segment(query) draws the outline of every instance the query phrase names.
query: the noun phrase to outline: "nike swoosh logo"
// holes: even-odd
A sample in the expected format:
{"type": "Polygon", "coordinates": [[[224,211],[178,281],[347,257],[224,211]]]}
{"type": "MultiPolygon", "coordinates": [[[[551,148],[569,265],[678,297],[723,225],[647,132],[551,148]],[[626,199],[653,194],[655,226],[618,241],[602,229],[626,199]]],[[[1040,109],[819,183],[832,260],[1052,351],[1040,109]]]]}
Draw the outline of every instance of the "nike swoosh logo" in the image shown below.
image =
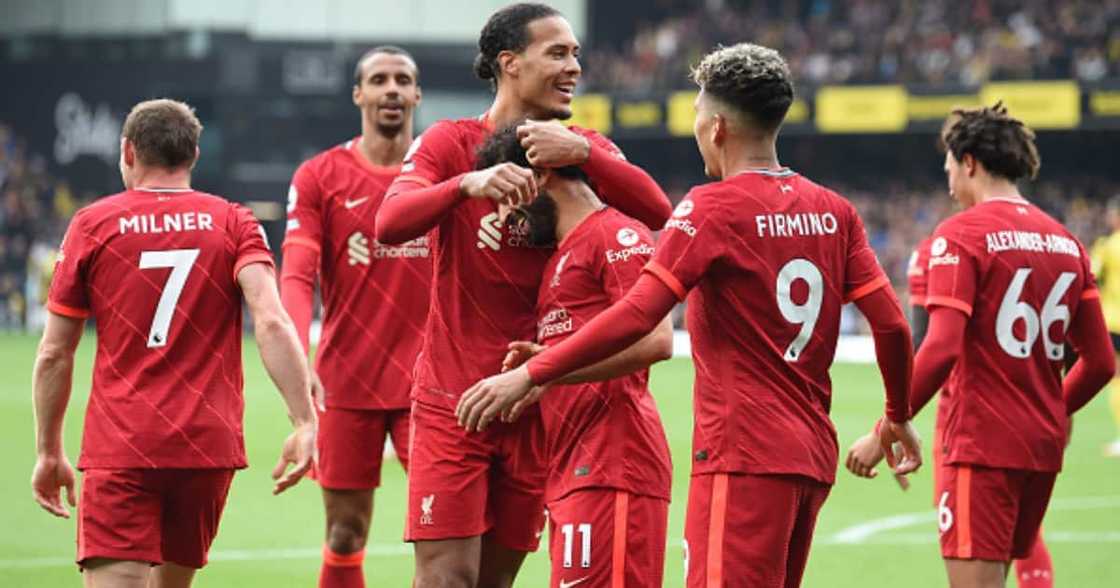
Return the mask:
{"type": "Polygon", "coordinates": [[[344,203],[345,208],[350,209],[360,205],[369,199],[369,196],[353,200],[347,199],[344,203]]]}
{"type": "Polygon", "coordinates": [[[559,584],[559,588],[569,588],[576,585],[581,584],[590,577],[585,577],[569,582],[564,581],[562,580],[559,584]]]}

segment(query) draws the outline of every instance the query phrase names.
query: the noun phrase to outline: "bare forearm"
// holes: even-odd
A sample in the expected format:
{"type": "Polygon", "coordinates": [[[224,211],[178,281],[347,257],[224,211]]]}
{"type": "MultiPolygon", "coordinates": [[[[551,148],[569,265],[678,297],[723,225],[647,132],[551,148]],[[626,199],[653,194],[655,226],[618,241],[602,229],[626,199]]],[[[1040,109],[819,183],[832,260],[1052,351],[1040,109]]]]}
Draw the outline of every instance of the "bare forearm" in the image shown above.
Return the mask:
{"type": "Polygon", "coordinates": [[[39,455],[56,455],[62,453],[62,430],[66,408],[71,394],[73,362],[72,355],[45,355],[41,353],[35,363],[33,377],[33,400],[36,423],[36,448],[39,455]]]}
{"type": "Polygon", "coordinates": [[[611,357],[576,371],[560,379],[557,384],[574,384],[608,380],[643,370],[655,363],[668,359],[672,356],[672,328],[670,320],[667,316],[659,326],[636,343],[611,357]]]}
{"type": "Polygon", "coordinates": [[[310,396],[310,377],[307,363],[292,323],[286,316],[278,315],[256,320],[255,331],[261,357],[266,369],[279,391],[288,409],[290,419],[298,426],[315,421],[310,396]]]}

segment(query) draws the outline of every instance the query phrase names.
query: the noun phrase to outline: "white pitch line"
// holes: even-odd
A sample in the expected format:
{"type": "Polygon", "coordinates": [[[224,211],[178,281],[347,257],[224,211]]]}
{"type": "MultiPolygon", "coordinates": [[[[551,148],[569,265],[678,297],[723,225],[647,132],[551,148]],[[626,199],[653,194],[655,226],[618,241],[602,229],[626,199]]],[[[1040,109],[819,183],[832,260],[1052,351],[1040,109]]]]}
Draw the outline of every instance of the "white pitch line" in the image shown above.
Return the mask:
{"type": "MultiPolygon", "coordinates": [[[[892,534],[889,540],[872,538],[881,533],[927,523],[933,523],[936,519],[936,514],[932,507],[925,511],[894,515],[873,520],[845,528],[820,541],[820,545],[855,545],[859,544],[893,542],[895,537],[899,537],[899,543],[910,543],[905,534],[892,534]]],[[[1047,511],[1082,510],[1120,508],[1120,496],[1100,496],[1096,497],[1082,497],[1060,498],[1051,501],[1047,511]]],[[[1048,531],[1045,536],[1049,542],[1053,536],[1056,542],[1109,542],[1120,541],[1120,533],[1105,532],[1101,533],[1065,533],[1048,531]]],[[[935,542],[936,534],[930,533],[930,542],[935,542]]]]}

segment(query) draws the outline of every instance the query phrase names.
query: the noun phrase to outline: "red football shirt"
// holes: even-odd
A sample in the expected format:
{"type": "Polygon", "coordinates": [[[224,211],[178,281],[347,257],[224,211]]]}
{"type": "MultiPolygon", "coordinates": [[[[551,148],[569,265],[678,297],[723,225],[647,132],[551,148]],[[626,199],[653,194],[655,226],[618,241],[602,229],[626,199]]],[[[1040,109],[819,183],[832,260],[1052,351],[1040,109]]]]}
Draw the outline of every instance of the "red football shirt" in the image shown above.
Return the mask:
{"type": "Polygon", "coordinates": [[[49,294],[48,308],[59,315],[96,318],[97,349],[78,468],[229,468],[246,466],[242,426],[242,297],[235,275],[248,263],[273,263],[262,229],[247,209],[215,196],[193,191],[151,191],[131,190],[99,200],[79,211],[71,222],[62,245],[49,294]]]}
{"type": "Polygon", "coordinates": [[[301,165],[294,175],[289,195],[287,231],[283,247],[304,246],[320,253],[319,275],[324,312],[322,334],[316,356],[316,370],[325,388],[327,406],[357,409],[407,409],[414,365],[422,344],[432,272],[427,236],[399,245],[383,245],[374,238],[375,215],[390,184],[400,169],[372,166],[357,149],[357,138],[326,151],[301,165]]]}
{"type": "Polygon", "coordinates": [[[909,294],[909,302],[911,306],[925,306],[927,293],[929,249],[932,237],[927,237],[920,242],[912,253],[908,263],[907,273],[909,294]]]}
{"type": "Polygon", "coordinates": [[[678,206],[661,237],[654,259],[647,267],[683,300],[689,290],[687,316],[696,373],[694,392],[693,473],[740,472],[759,474],[800,474],[829,484],[834,481],[838,451],[835,430],[830,420],[831,384],[828,371],[837,345],[842,305],[889,285],[868,243],[861,219],[850,202],[790,170],[776,171],[751,171],[693,189],[678,206]]]}
{"type": "MultiPolygon", "coordinates": [[[[430,310],[423,346],[417,365],[415,390],[425,402],[454,406],[462,392],[478,381],[499,371],[510,341],[534,339],[535,329],[535,302],[542,273],[553,248],[530,248],[526,235],[500,223],[498,204],[491,199],[465,198],[447,213],[430,235],[435,265],[430,310]]],[[[476,151],[492,131],[485,118],[438,121],[413,143],[397,181],[432,185],[475,169],[476,151]]],[[[615,155],[620,152],[613,144],[593,131],[571,128],[615,155]]]]}
{"type": "MultiPolygon", "coordinates": [[[[670,499],[671,463],[668,445],[654,399],[648,389],[648,369],[604,382],[554,387],[540,399],[549,465],[546,500],[558,500],[574,490],[589,487],[617,488],[635,494],[670,499]]],[[[616,301],[634,284],[654,250],[652,237],[642,224],[611,208],[604,208],[585,219],[565,236],[545,269],[537,303],[537,342],[552,346],[562,341],[616,301]]]]}
{"type": "Polygon", "coordinates": [[[1066,331],[1082,299],[1098,295],[1085,249],[1060,223],[1026,201],[998,199],[979,204],[943,222],[936,231],[930,249],[927,307],[944,306],[958,309],[970,316],[964,346],[948,382],[954,394],[942,400],[947,412],[944,432],[948,463],[971,463],[994,467],[1056,472],[1060,469],[1068,419],[1062,397],[1061,372],[1066,331]]]}

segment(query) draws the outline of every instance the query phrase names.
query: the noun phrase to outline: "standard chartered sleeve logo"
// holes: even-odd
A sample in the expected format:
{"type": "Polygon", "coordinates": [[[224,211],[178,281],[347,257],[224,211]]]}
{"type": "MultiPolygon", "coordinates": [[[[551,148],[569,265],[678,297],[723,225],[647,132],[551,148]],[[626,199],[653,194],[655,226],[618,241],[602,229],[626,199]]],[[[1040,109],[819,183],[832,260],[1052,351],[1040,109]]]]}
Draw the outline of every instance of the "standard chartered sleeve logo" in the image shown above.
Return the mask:
{"type": "Polygon", "coordinates": [[[489,248],[494,251],[500,250],[502,237],[501,226],[501,222],[497,212],[491,212],[482,217],[480,223],[480,227],[477,233],[478,238],[477,247],[481,249],[489,248]]]}
{"type": "Polygon", "coordinates": [[[347,252],[349,265],[353,266],[359,264],[369,266],[371,260],[370,256],[369,239],[363,235],[360,231],[355,231],[347,240],[348,248],[347,252]]]}

